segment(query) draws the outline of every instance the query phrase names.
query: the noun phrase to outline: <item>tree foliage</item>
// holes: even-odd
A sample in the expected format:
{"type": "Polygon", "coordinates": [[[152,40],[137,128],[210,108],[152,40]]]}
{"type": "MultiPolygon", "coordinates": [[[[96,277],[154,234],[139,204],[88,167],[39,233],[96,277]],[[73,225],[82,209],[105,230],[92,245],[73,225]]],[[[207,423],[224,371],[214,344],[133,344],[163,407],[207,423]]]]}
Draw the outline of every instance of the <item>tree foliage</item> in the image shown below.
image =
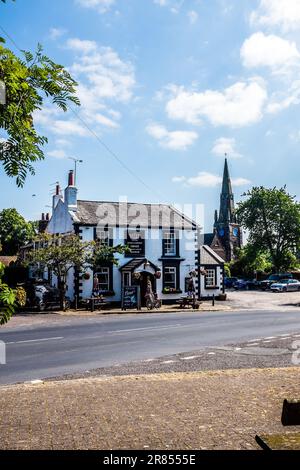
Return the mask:
{"type": "Polygon", "coordinates": [[[256,273],[267,273],[271,272],[272,268],[272,261],[268,252],[266,251],[257,250],[253,245],[249,244],[242,248],[237,251],[235,260],[230,263],[230,268],[232,275],[236,276],[249,277],[254,277],[256,273]]]}
{"type": "Polygon", "coordinates": [[[0,80],[5,84],[6,92],[6,104],[0,104],[0,126],[5,132],[5,140],[0,141],[0,160],[7,175],[15,178],[19,187],[23,185],[28,172],[34,173],[33,163],[44,158],[43,147],[48,138],[39,134],[35,128],[34,113],[42,109],[47,98],[51,99],[54,104],[64,111],[67,111],[69,103],[81,104],[75,94],[77,84],[64,67],[55,63],[43,53],[42,45],[38,45],[37,50],[34,54],[22,50],[22,57],[17,57],[12,51],[0,44],[0,80]]]}
{"type": "Polygon", "coordinates": [[[269,189],[262,187],[254,187],[244,195],[248,199],[238,204],[237,214],[239,221],[243,227],[249,231],[249,247],[247,252],[248,256],[251,250],[258,258],[263,255],[270,259],[273,266],[276,271],[291,269],[297,262],[297,256],[300,245],[300,204],[287,192],[285,187],[279,189],[275,188],[269,189]]]}
{"type": "Polygon", "coordinates": [[[0,212],[0,243],[2,247],[3,254],[7,256],[13,256],[17,254],[20,247],[31,241],[35,235],[35,231],[33,223],[27,221],[16,211],[18,210],[11,208],[13,209],[5,209],[0,212]]]}
{"type": "Polygon", "coordinates": [[[2,278],[5,270],[5,266],[0,262],[0,326],[8,322],[9,320],[15,312],[16,308],[19,306],[24,306],[26,303],[26,293],[24,289],[20,287],[16,289],[12,289],[6,284],[2,282],[2,278]]]}

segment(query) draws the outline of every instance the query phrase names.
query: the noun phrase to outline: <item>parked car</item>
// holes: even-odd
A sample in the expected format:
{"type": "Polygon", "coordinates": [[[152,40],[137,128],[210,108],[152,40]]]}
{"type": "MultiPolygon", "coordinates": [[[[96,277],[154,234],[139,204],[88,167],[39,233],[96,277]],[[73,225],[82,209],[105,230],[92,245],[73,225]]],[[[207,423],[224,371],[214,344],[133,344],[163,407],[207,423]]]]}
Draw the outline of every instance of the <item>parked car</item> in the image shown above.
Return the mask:
{"type": "Polygon", "coordinates": [[[284,279],[279,282],[276,282],[271,285],[270,289],[274,292],[279,292],[296,291],[300,291],[300,283],[298,280],[292,279],[284,279]]]}
{"type": "Polygon", "coordinates": [[[273,274],[268,277],[268,279],[261,281],[260,286],[262,290],[264,290],[269,289],[272,285],[272,284],[280,282],[283,280],[292,279],[293,277],[294,276],[290,273],[280,273],[278,274],[273,274]]]}
{"type": "Polygon", "coordinates": [[[243,290],[248,288],[248,281],[243,279],[237,279],[237,280],[234,284],[234,286],[233,284],[234,289],[239,290],[243,290]]]}
{"type": "MultiPolygon", "coordinates": [[[[60,293],[59,289],[52,287],[45,283],[40,283],[38,284],[34,284],[27,286],[27,302],[26,307],[36,309],[41,312],[51,308],[60,308],[60,293]]],[[[70,299],[66,296],[66,309],[70,309],[70,299]]]]}
{"type": "Polygon", "coordinates": [[[239,280],[238,279],[237,277],[225,277],[224,282],[226,288],[233,288],[235,283],[239,280]]]}

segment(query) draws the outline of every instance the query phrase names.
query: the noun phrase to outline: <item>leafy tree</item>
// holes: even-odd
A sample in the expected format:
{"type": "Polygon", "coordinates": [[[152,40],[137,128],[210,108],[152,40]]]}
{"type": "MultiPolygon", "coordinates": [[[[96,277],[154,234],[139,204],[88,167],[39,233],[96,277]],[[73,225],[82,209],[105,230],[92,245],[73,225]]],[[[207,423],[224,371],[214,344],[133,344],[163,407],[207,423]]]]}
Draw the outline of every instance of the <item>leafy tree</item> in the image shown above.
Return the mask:
{"type": "Polygon", "coordinates": [[[93,244],[93,248],[90,255],[87,259],[89,264],[91,268],[95,268],[99,266],[103,263],[109,262],[118,265],[118,261],[115,255],[118,254],[122,254],[130,252],[130,250],[127,246],[121,245],[113,246],[111,247],[103,243],[95,242],[93,244]]]}
{"type": "Polygon", "coordinates": [[[6,104],[0,104],[0,127],[5,131],[6,139],[0,142],[0,160],[7,175],[16,178],[17,186],[23,186],[28,172],[34,174],[33,163],[44,158],[44,154],[42,148],[47,141],[47,137],[39,135],[34,124],[34,113],[44,107],[46,98],[51,99],[54,104],[64,111],[68,110],[69,103],[80,104],[79,100],[75,95],[77,83],[62,65],[57,64],[43,54],[42,46],[38,45],[37,50],[34,54],[22,50],[22,58],[17,57],[12,51],[0,44],[0,80],[5,84],[6,92],[6,104]]]}
{"type": "Polygon", "coordinates": [[[65,309],[66,286],[67,278],[69,271],[74,268],[80,272],[87,264],[87,259],[91,250],[91,246],[90,242],[82,242],[78,236],[74,234],[66,235],[53,236],[49,234],[45,234],[38,236],[35,240],[35,245],[39,247],[30,253],[28,259],[29,263],[34,265],[39,264],[44,268],[48,268],[57,277],[58,287],[60,291],[60,305],[61,309],[65,309]]]}
{"type": "Polygon", "coordinates": [[[230,268],[232,273],[237,276],[250,277],[254,277],[256,273],[269,273],[272,269],[272,262],[270,256],[268,252],[258,251],[252,244],[248,244],[241,249],[237,251],[235,260],[230,263],[230,268]]]}
{"type": "Polygon", "coordinates": [[[259,256],[264,255],[268,258],[269,257],[274,268],[277,272],[289,269],[297,263],[297,255],[300,245],[300,204],[296,201],[294,197],[288,194],[285,187],[278,189],[277,188],[269,189],[262,187],[254,187],[244,195],[248,199],[238,204],[237,215],[239,220],[243,227],[249,231],[249,246],[248,250],[251,250],[259,256]]]}
{"type": "Polygon", "coordinates": [[[26,303],[26,294],[23,288],[20,287],[16,289],[12,289],[6,284],[2,283],[2,278],[5,270],[5,266],[0,262],[0,325],[3,325],[8,322],[11,317],[15,312],[16,308],[19,306],[24,306],[26,303]]]}
{"type": "Polygon", "coordinates": [[[26,222],[24,218],[18,213],[16,209],[5,209],[0,212],[0,242],[2,246],[3,254],[7,256],[12,256],[17,254],[20,247],[24,245],[33,239],[35,235],[35,231],[33,223],[29,222],[26,222]]]}

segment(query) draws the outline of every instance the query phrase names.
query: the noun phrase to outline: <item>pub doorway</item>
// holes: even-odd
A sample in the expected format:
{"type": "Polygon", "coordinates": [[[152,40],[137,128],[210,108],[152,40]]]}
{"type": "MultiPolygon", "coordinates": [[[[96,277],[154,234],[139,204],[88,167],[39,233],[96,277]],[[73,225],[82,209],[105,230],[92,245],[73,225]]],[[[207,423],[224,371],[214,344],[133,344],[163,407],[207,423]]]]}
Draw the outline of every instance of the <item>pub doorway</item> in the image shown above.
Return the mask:
{"type": "Polygon", "coordinates": [[[148,284],[149,280],[151,283],[153,293],[156,293],[156,279],[154,275],[153,274],[146,271],[144,271],[140,273],[140,277],[139,279],[134,281],[134,284],[140,286],[141,298],[141,303],[142,307],[146,307],[146,296],[148,284]]]}

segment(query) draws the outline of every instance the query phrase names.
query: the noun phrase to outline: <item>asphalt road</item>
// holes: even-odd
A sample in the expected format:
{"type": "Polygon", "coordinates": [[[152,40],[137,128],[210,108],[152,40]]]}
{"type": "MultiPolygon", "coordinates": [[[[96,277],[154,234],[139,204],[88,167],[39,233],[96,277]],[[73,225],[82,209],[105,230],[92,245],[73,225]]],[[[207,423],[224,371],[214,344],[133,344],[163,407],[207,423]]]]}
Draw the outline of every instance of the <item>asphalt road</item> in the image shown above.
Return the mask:
{"type": "Polygon", "coordinates": [[[8,329],[0,333],[0,340],[6,343],[7,364],[0,366],[0,384],[6,384],[41,379],[90,370],[102,367],[155,358],[178,353],[199,350],[208,346],[221,346],[264,337],[297,332],[300,332],[300,308],[289,311],[258,311],[191,313],[130,315],[121,317],[93,317],[82,319],[74,318],[74,323],[62,321],[51,325],[51,317],[47,325],[8,329]]]}

